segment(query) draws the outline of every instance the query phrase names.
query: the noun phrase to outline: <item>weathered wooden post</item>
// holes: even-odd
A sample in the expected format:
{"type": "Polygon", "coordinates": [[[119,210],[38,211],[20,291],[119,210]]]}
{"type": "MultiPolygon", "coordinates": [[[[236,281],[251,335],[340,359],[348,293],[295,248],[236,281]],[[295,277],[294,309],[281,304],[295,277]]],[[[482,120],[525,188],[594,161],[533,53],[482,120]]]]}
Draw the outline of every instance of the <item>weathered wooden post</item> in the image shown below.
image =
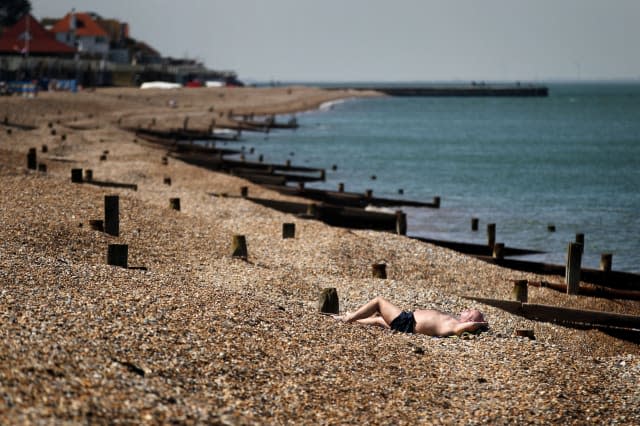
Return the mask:
{"type": "Polygon", "coordinates": [[[162,161],[162,165],[168,165],[168,158],[165,156],[163,156],[161,160],[162,161]]]}
{"type": "Polygon", "coordinates": [[[341,181],[338,185],[338,192],[343,193],[344,191],[344,183],[342,182],[341,181]]]}
{"type": "Polygon", "coordinates": [[[27,168],[29,169],[36,170],[37,168],[37,157],[36,148],[29,148],[29,150],[27,156],[27,168]]]}
{"type": "Polygon", "coordinates": [[[324,169],[323,168],[320,172],[320,178],[322,181],[326,181],[326,170],[324,169]]]}
{"type": "Polygon", "coordinates": [[[74,183],[81,183],[83,182],[83,178],[82,174],[83,170],[82,169],[74,168],[75,169],[71,169],[71,182],[74,183]]]}
{"type": "Polygon", "coordinates": [[[491,223],[487,225],[487,232],[488,246],[491,250],[495,244],[496,234],[496,225],[495,223],[491,223]]]}
{"type": "Polygon", "coordinates": [[[47,169],[47,165],[43,163],[39,163],[38,166],[38,171],[44,173],[46,173],[47,169]]]}
{"type": "Polygon", "coordinates": [[[338,294],[336,288],[323,288],[320,293],[318,306],[321,313],[338,314],[339,312],[339,301],[338,294]]]}
{"type": "Polygon", "coordinates": [[[188,116],[184,118],[183,125],[183,130],[186,131],[187,131],[188,127],[189,118],[188,116]]]}
{"type": "Polygon", "coordinates": [[[406,235],[407,231],[407,218],[406,213],[400,210],[397,210],[395,214],[396,214],[396,230],[397,234],[402,235],[406,235]]]}
{"type": "Polygon", "coordinates": [[[45,144],[43,144],[41,149],[42,153],[47,153],[48,151],[48,146],[45,144]]]}
{"type": "Polygon", "coordinates": [[[85,175],[84,179],[89,182],[93,181],[93,173],[92,169],[89,169],[85,170],[85,175]]]}
{"type": "Polygon", "coordinates": [[[263,154],[260,154],[258,158],[258,162],[262,163],[264,159],[263,154]]]}
{"type": "Polygon", "coordinates": [[[105,211],[104,228],[106,233],[115,236],[119,236],[119,196],[115,195],[110,196],[105,196],[105,211]]]}
{"type": "Polygon", "coordinates": [[[582,245],[584,248],[585,238],[585,237],[583,233],[577,233],[575,237],[575,242],[582,245]]]}
{"type": "Polygon", "coordinates": [[[513,299],[519,302],[527,303],[528,299],[528,280],[515,280],[512,295],[513,293],[513,299]]]}
{"type": "Polygon", "coordinates": [[[365,194],[365,198],[370,199],[372,198],[373,194],[373,190],[371,189],[366,189],[365,194]]]}
{"type": "Polygon", "coordinates": [[[126,268],[128,267],[128,245],[124,244],[109,244],[108,247],[107,260],[107,264],[110,265],[126,268]]]}
{"type": "Polygon", "coordinates": [[[375,263],[377,264],[372,264],[372,274],[374,278],[386,279],[387,278],[386,269],[386,264],[384,263],[375,263]]]}
{"type": "Polygon", "coordinates": [[[565,273],[565,279],[567,286],[567,294],[578,294],[580,280],[582,251],[583,247],[582,244],[573,242],[568,245],[567,261],[565,273]]]}
{"type": "Polygon", "coordinates": [[[247,186],[243,186],[239,189],[241,189],[241,197],[243,198],[247,198],[248,196],[248,188],[247,186]]]}
{"type": "Polygon", "coordinates": [[[106,154],[102,154],[101,156],[100,154],[99,160],[101,161],[105,161],[107,160],[107,156],[106,154]]]}
{"type": "Polygon", "coordinates": [[[548,224],[547,227],[548,232],[555,232],[556,230],[556,226],[553,224],[548,224]]]}
{"type": "Polygon", "coordinates": [[[170,208],[174,209],[175,210],[180,211],[181,208],[180,203],[180,198],[170,198],[169,201],[170,208]]]}
{"type": "Polygon", "coordinates": [[[232,257],[247,260],[248,256],[246,243],[246,239],[244,235],[233,235],[232,240],[232,257]]]}
{"type": "Polygon", "coordinates": [[[292,167],[291,166],[291,160],[287,159],[285,165],[288,168],[292,167]]]}
{"type": "Polygon", "coordinates": [[[170,186],[172,182],[170,177],[164,177],[164,184],[170,186]]]}
{"type": "Polygon", "coordinates": [[[503,259],[504,257],[504,243],[495,243],[493,247],[493,251],[492,255],[494,259],[503,259]]]}
{"type": "Polygon", "coordinates": [[[403,188],[399,188],[397,191],[399,195],[403,195],[404,194],[404,190],[403,188]]]}
{"type": "Polygon", "coordinates": [[[471,218],[471,230],[474,231],[478,231],[479,221],[479,219],[474,217],[475,218],[471,218]]]}
{"type": "Polygon", "coordinates": [[[283,223],[283,227],[282,232],[283,239],[291,238],[295,238],[295,223],[283,223]]]}
{"type": "Polygon", "coordinates": [[[333,171],[336,171],[338,168],[337,164],[333,164],[331,168],[332,168],[333,171]]]}
{"type": "Polygon", "coordinates": [[[612,254],[610,253],[603,253],[602,255],[601,253],[600,264],[600,268],[602,271],[609,272],[612,270],[612,254]]]}
{"type": "Polygon", "coordinates": [[[436,208],[439,208],[441,204],[441,198],[439,196],[435,196],[433,199],[433,203],[436,208]]]}

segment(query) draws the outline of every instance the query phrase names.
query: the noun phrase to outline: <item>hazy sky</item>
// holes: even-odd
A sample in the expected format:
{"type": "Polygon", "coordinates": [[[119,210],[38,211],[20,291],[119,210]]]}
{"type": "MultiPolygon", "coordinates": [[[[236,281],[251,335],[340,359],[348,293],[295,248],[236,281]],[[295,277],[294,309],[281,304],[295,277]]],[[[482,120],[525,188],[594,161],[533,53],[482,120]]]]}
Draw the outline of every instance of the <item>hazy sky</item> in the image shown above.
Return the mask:
{"type": "Polygon", "coordinates": [[[566,79],[640,79],[640,55],[636,47],[640,37],[640,1],[636,0],[393,0],[31,0],[36,18],[62,16],[74,7],[79,11],[94,11],[106,18],[116,18],[130,23],[131,36],[146,42],[167,56],[197,58],[211,68],[237,71],[241,79],[259,80],[386,81],[424,80],[517,80],[566,79]]]}

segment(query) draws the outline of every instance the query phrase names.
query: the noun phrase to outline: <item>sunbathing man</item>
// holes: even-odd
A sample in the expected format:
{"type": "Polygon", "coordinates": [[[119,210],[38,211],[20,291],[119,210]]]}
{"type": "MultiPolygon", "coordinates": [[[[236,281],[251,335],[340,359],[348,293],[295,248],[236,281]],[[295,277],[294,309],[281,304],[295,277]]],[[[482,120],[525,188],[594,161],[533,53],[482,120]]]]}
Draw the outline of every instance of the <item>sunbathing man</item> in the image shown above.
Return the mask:
{"type": "Polygon", "coordinates": [[[442,337],[453,335],[460,335],[465,332],[474,332],[489,326],[480,310],[472,309],[463,311],[458,318],[436,310],[417,310],[413,312],[403,311],[383,298],[378,296],[358,309],[356,312],[343,315],[335,315],[334,318],[347,322],[356,322],[368,325],[375,325],[394,330],[409,333],[416,333],[442,337]]]}

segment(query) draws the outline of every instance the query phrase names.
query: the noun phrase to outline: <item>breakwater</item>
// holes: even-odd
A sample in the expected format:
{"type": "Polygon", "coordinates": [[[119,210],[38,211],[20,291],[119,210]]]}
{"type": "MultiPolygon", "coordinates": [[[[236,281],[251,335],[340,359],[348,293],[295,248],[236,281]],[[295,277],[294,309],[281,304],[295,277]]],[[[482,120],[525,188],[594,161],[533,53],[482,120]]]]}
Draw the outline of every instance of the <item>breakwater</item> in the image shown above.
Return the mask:
{"type": "MultiPolygon", "coordinates": [[[[502,85],[472,84],[471,85],[433,86],[380,86],[376,85],[351,87],[354,90],[372,90],[380,92],[390,96],[435,97],[546,97],[549,93],[548,87],[540,85],[522,85],[518,84],[510,85],[502,85]]],[[[338,87],[332,88],[329,89],[338,89],[338,87]]]]}

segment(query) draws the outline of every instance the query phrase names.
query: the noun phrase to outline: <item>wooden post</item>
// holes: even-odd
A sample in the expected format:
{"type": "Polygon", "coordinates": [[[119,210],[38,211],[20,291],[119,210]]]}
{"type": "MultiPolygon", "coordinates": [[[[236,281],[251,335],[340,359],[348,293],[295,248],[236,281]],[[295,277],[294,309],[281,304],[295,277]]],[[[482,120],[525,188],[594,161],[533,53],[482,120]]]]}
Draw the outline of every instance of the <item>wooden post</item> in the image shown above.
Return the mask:
{"type": "Polygon", "coordinates": [[[386,279],[387,278],[386,269],[386,264],[382,263],[377,263],[372,265],[372,274],[374,278],[386,279]]]}
{"type": "Polygon", "coordinates": [[[260,154],[258,158],[258,162],[262,163],[264,159],[263,154],[260,154]]]}
{"type": "Polygon", "coordinates": [[[567,286],[567,294],[578,294],[580,280],[582,249],[582,244],[576,243],[569,243],[568,248],[566,269],[565,272],[565,279],[567,286]]]}
{"type": "Polygon", "coordinates": [[[498,259],[503,259],[504,257],[504,243],[495,243],[493,247],[493,258],[498,259]]]}
{"type": "Polygon", "coordinates": [[[283,227],[282,232],[283,239],[291,238],[295,238],[295,223],[283,223],[283,227]]]}
{"type": "Polygon", "coordinates": [[[400,188],[397,190],[398,194],[403,195],[404,193],[404,192],[403,188],[400,188]]]}
{"type": "Polygon", "coordinates": [[[124,244],[108,244],[107,263],[108,265],[119,266],[124,268],[128,268],[128,245],[124,244]]]}
{"type": "Polygon", "coordinates": [[[324,169],[323,168],[320,172],[320,178],[322,181],[326,181],[326,170],[324,169]]]}
{"type": "Polygon", "coordinates": [[[288,158],[286,161],[286,164],[285,164],[287,168],[290,168],[291,166],[291,162],[288,158]]]}
{"type": "Polygon", "coordinates": [[[43,144],[41,150],[43,153],[47,153],[48,151],[48,146],[45,144],[43,144]]]}
{"type": "Polygon", "coordinates": [[[180,198],[170,198],[169,201],[170,208],[179,211],[181,210],[180,202],[180,198]]]}
{"type": "Polygon", "coordinates": [[[550,232],[555,232],[556,230],[556,226],[553,224],[548,224],[547,226],[547,230],[550,232]]]}
{"type": "Polygon", "coordinates": [[[92,169],[89,169],[85,170],[85,180],[89,182],[91,182],[93,179],[93,173],[92,169]]]}
{"type": "Polygon", "coordinates": [[[366,189],[365,193],[365,197],[368,199],[372,198],[373,194],[373,193],[372,189],[366,189]]]}
{"type": "Polygon", "coordinates": [[[333,164],[332,166],[332,170],[335,171],[336,171],[338,167],[337,164],[333,164]]]}
{"type": "Polygon", "coordinates": [[[439,196],[435,196],[433,199],[433,203],[435,207],[439,208],[441,203],[441,198],[439,196]]]}
{"type": "Polygon", "coordinates": [[[515,332],[516,336],[529,338],[531,340],[535,340],[535,337],[534,330],[530,329],[516,329],[515,332]]]}
{"type": "Polygon", "coordinates": [[[232,257],[247,260],[248,256],[246,243],[246,239],[244,235],[233,235],[232,240],[232,257]]]}
{"type": "Polygon", "coordinates": [[[407,220],[406,213],[400,210],[396,210],[396,230],[397,234],[402,235],[406,235],[407,231],[407,220]]]}
{"type": "Polygon", "coordinates": [[[298,182],[297,187],[298,187],[298,191],[304,191],[305,187],[305,186],[304,182],[298,182]]]}
{"type": "Polygon", "coordinates": [[[104,232],[104,224],[103,220],[89,220],[89,224],[91,228],[91,229],[96,230],[102,232],[104,232]]]}
{"type": "Polygon", "coordinates": [[[495,244],[496,232],[496,223],[492,223],[487,225],[487,231],[488,247],[492,249],[495,244]]]}
{"type": "Polygon", "coordinates": [[[101,161],[105,161],[107,160],[107,156],[106,154],[102,154],[101,156],[100,154],[99,160],[101,161]]]}
{"type": "Polygon", "coordinates": [[[601,253],[600,264],[600,268],[602,271],[609,272],[612,270],[612,254],[610,253],[603,253],[602,255],[601,253]]]}
{"type": "Polygon", "coordinates": [[[318,306],[321,313],[339,314],[339,301],[338,294],[336,288],[323,288],[320,293],[318,306]]]}
{"type": "Polygon", "coordinates": [[[474,218],[471,219],[471,230],[474,231],[478,231],[479,221],[479,219],[474,217],[474,218]]]}
{"type": "Polygon", "coordinates": [[[513,299],[519,302],[526,303],[528,302],[528,280],[515,280],[513,290],[513,299]]]}
{"type": "Polygon", "coordinates": [[[71,169],[71,182],[76,183],[81,183],[83,182],[83,178],[82,174],[83,170],[81,169],[76,169],[78,168],[74,169],[71,169]]]}
{"type": "Polygon", "coordinates": [[[188,116],[184,118],[183,125],[183,129],[185,132],[188,128],[189,117],[188,116]]]}
{"type": "Polygon", "coordinates": [[[104,228],[106,233],[115,236],[119,236],[119,196],[115,195],[111,196],[105,196],[105,211],[104,228]]]}
{"type": "Polygon", "coordinates": [[[39,163],[38,166],[38,171],[45,173],[46,173],[47,169],[47,165],[43,163],[39,163]]]}
{"type": "Polygon", "coordinates": [[[338,185],[338,192],[342,193],[343,191],[344,193],[344,183],[342,182],[341,181],[338,185]]]}
{"type": "Polygon", "coordinates": [[[169,185],[170,186],[172,182],[170,177],[164,177],[164,183],[165,185],[169,185]]]}
{"type": "Polygon", "coordinates": [[[37,159],[36,148],[30,148],[27,155],[27,168],[29,169],[36,170],[37,168],[37,159]]]}
{"type": "Polygon", "coordinates": [[[242,186],[241,189],[241,197],[245,198],[248,197],[248,187],[246,186],[242,186]]]}
{"type": "Polygon", "coordinates": [[[584,238],[584,234],[582,233],[577,233],[575,237],[575,242],[582,245],[584,248],[584,243],[585,239],[584,238]]]}
{"type": "Polygon", "coordinates": [[[168,158],[165,156],[163,156],[161,162],[162,160],[162,165],[168,165],[168,158]]]}

